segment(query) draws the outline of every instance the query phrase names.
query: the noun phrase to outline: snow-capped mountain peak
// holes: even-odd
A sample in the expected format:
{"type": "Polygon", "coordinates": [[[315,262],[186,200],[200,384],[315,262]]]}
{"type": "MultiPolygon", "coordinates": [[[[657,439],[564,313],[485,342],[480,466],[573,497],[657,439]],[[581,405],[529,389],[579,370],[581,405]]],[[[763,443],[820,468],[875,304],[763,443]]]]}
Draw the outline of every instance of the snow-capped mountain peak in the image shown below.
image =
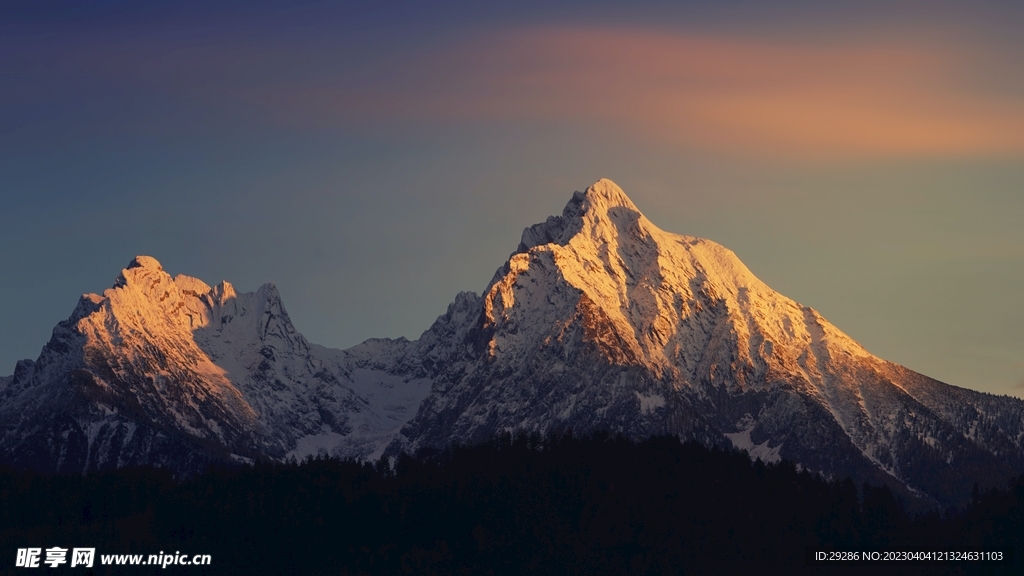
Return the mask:
{"type": "Polygon", "coordinates": [[[561,216],[551,216],[544,222],[525,229],[517,252],[524,252],[535,246],[552,243],[562,245],[586,227],[589,231],[600,233],[607,231],[609,227],[614,227],[624,215],[628,220],[633,214],[643,218],[634,204],[615,183],[607,179],[601,179],[584,192],[575,192],[565,207],[561,216]]]}
{"type": "MultiPolygon", "coordinates": [[[[711,339],[729,339],[743,361],[763,372],[771,368],[797,375],[804,373],[797,360],[802,353],[811,358],[824,353],[832,341],[852,354],[868,356],[862,347],[823,320],[817,313],[773,291],[751,273],[733,252],[709,240],[666,233],[649,221],[613,182],[603,179],[582,193],[576,192],[560,215],[525,230],[522,243],[485,291],[484,308],[488,328],[516,322],[515,339],[530,341],[562,337],[536,319],[556,310],[549,305],[554,294],[566,293],[566,306],[572,306],[588,328],[584,340],[595,343],[612,362],[643,364],[660,374],[669,371],[691,383],[700,381],[711,364],[726,360],[709,358],[704,354],[711,339]],[[808,350],[819,331],[822,337],[815,350],[808,350]]],[[[493,355],[514,346],[496,330],[490,348],[493,355]]],[[[728,385],[745,385],[744,378],[728,385]]],[[[563,317],[563,309],[554,314],[563,317]]]]}
{"type": "Polygon", "coordinates": [[[759,280],[729,249],[709,240],[665,232],[649,221],[615,183],[605,179],[571,197],[561,214],[524,230],[521,243],[484,291],[479,312],[464,329],[444,329],[474,339],[477,359],[454,353],[449,361],[431,360],[436,384],[417,415],[403,430],[404,450],[484,438],[497,431],[610,430],[638,436],[662,432],[739,446],[771,458],[787,457],[810,469],[880,481],[894,481],[944,500],[943,491],[960,482],[952,462],[1012,452],[1015,465],[1024,464],[1024,434],[1014,422],[1024,411],[1020,402],[1008,398],[992,403],[980,394],[949,387],[875,357],[814,310],[776,292],[759,280]],[[951,406],[947,399],[964,394],[974,397],[969,408],[951,406]],[[982,421],[996,422],[984,440],[975,435],[982,421]],[[922,476],[922,458],[932,467],[922,476]]]}
{"type": "Polygon", "coordinates": [[[71,317],[60,325],[36,362],[24,361],[0,392],[0,456],[13,463],[44,469],[78,471],[129,464],[159,463],[187,471],[210,459],[297,456],[320,452],[344,456],[367,456],[382,449],[392,432],[409,418],[430,384],[421,380],[404,380],[366,370],[353,377],[343,352],[311,346],[292,324],[275,284],[265,284],[253,293],[238,293],[228,281],[212,287],[198,279],[180,274],[172,279],[155,258],[137,255],[103,294],[84,294],[71,317]],[[388,385],[379,389],[366,380],[387,381],[388,385]]]}

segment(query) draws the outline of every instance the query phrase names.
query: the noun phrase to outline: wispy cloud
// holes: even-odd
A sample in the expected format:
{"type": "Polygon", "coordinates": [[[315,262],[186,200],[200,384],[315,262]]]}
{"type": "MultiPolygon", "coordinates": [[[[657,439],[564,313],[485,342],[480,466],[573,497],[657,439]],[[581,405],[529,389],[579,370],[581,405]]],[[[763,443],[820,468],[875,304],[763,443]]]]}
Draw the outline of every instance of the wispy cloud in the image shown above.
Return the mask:
{"type": "Polygon", "coordinates": [[[754,155],[849,156],[1024,154],[1024,98],[992,94],[968,85],[975,55],[921,43],[806,44],[745,40],[634,30],[588,28],[544,28],[512,31],[470,42],[423,64],[424,68],[436,67],[442,79],[406,105],[406,114],[454,118],[469,114],[477,117],[610,123],[645,137],[701,148],[754,155]]]}
{"type": "Polygon", "coordinates": [[[222,106],[246,106],[274,121],[301,126],[339,126],[416,123],[547,122],[614,127],[641,139],[722,153],[769,158],[829,158],[969,156],[1024,156],[1024,95],[1018,90],[998,90],[979,81],[979,69],[993,76],[1017,73],[986,60],[986,51],[927,40],[780,41],[635,28],[553,26],[493,30],[414,51],[362,52],[352,47],[331,51],[317,44],[289,45],[231,43],[174,48],[155,45],[135,53],[121,49],[79,56],[85,65],[222,106]]]}

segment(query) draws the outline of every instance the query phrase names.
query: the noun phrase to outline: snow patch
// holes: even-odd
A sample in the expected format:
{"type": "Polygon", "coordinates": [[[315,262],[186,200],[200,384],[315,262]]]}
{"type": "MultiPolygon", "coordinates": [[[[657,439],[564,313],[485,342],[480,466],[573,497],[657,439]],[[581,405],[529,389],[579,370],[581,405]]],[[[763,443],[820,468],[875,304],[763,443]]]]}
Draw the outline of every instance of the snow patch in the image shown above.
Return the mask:
{"type": "Polygon", "coordinates": [[[635,392],[640,404],[640,409],[642,414],[651,414],[658,408],[664,407],[666,403],[665,399],[662,395],[658,394],[644,395],[639,392],[635,392]]]}
{"type": "Polygon", "coordinates": [[[759,459],[767,463],[775,463],[781,460],[780,452],[783,445],[780,444],[774,447],[769,447],[769,440],[759,444],[754,444],[750,436],[753,426],[739,432],[724,434],[732,443],[735,448],[742,450],[746,450],[752,460],[759,459]]]}
{"type": "Polygon", "coordinates": [[[313,435],[310,435],[300,438],[296,442],[296,448],[291,451],[286,455],[286,459],[294,458],[299,461],[303,460],[309,456],[331,456],[343,444],[345,437],[341,434],[331,431],[313,435]]]}

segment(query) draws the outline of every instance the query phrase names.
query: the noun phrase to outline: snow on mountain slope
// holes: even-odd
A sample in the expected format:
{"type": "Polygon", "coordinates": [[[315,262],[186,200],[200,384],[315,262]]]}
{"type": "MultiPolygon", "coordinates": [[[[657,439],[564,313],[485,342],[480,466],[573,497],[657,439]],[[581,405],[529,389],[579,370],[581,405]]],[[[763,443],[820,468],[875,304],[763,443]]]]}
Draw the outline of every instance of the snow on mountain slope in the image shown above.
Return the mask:
{"type": "Polygon", "coordinates": [[[612,181],[602,180],[570,199],[562,214],[525,230],[520,245],[480,297],[463,294],[405,358],[403,370],[434,378],[433,390],[390,451],[438,448],[452,442],[476,442],[498,431],[611,430],[638,437],[662,432],[744,448],[769,459],[785,457],[822,473],[892,483],[925,497],[947,502],[965,495],[963,467],[985,471],[986,480],[999,481],[1024,469],[1020,401],[951,387],[875,357],[813,310],[770,289],[750,272],[731,251],[709,240],[666,233],[650,222],[612,181]]]}
{"type": "Polygon", "coordinates": [[[521,242],[481,295],[464,291],[419,339],[372,339],[344,351],[309,344],[294,328],[272,283],[244,295],[225,282],[213,287],[187,275],[171,278],[153,258],[138,256],[104,295],[85,294],[69,319],[59,324],[37,360],[19,362],[13,376],[0,379],[0,460],[18,466],[74,471],[147,463],[193,471],[211,460],[300,457],[317,453],[368,458],[482,441],[499,432],[616,432],[639,438],[661,433],[744,450],[767,461],[786,458],[827,475],[888,484],[907,496],[952,505],[968,498],[972,482],[993,485],[1024,471],[1024,401],[952,387],[876,357],[814,311],[772,290],[752,274],[731,251],[709,240],[663,232],[647,219],[614,182],[602,180],[572,197],[561,214],[524,230],[521,242]]]}
{"type": "Polygon", "coordinates": [[[154,258],[139,255],[103,295],[85,294],[71,317],[58,325],[37,362],[22,361],[0,394],[0,450],[7,462],[38,468],[75,471],[143,463],[159,463],[184,470],[193,469],[207,461],[232,457],[244,459],[298,457],[318,453],[362,457],[379,452],[397,428],[410,417],[430,384],[361,369],[355,376],[340,362],[343,353],[310,345],[293,327],[274,285],[266,284],[253,293],[238,294],[227,281],[212,288],[197,279],[182,275],[172,279],[154,258]]]}

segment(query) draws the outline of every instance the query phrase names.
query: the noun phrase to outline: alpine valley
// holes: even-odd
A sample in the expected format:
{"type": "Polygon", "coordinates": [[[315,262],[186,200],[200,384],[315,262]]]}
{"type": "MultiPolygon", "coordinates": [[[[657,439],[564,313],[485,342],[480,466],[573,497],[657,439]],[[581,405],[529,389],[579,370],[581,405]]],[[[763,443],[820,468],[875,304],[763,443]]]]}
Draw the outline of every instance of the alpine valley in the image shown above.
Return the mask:
{"type": "Polygon", "coordinates": [[[417,341],[373,339],[343,351],[310,344],[293,326],[273,284],[239,294],[226,281],[213,287],[193,277],[168,275],[153,257],[137,256],[103,295],[84,294],[68,320],[59,323],[36,361],[20,360],[13,375],[0,379],[0,462],[14,467],[71,473],[152,463],[188,474],[216,461],[282,460],[316,454],[371,459],[484,441],[497,433],[620,433],[631,438],[670,435],[715,446],[740,448],[767,462],[787,459],[822,475],[888,485],[908,499],[931,504],[956,504],[968,499],[974,482],[993,486],[1024,470],[1024,402],[947,385],[874,356],[812,309],[779,294],[757,279],[731,251],[709,240],[663,232],[649,221],[613,181],[603,180],[571,197],[562,214],[524,230],[521,242],[480,295],[464,291],[417,341]]]}

